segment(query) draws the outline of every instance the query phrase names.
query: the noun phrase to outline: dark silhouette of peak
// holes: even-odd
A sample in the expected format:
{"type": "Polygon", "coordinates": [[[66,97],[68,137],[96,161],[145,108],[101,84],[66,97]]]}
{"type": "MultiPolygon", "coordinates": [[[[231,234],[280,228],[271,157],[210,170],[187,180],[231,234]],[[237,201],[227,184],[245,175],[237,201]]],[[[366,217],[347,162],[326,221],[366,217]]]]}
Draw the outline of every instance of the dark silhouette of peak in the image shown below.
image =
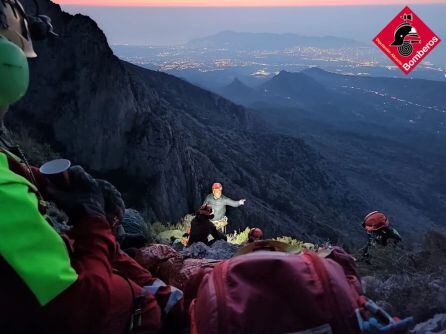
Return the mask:
{"type": "Polygon", "coordinates": [[[303,70],[300,72],[309,75],[328,75],[332,74],[332,73],[318,67],[310,67],[310,68],[303,70]]]}
{"type": "Polygon", "coordinates": [[[285,70],[282,70],[276,75],[277,77],[282,76],[287,76],[291,74],[292,73],[285,70]]]}
{"type": "Polygon", "coordinates": [[[230,84],[222,88],[218,92],[219,94],[229,99],[234,102],[241,104],[245,104],[245,103],[254,99],[256,95],[256,91],[252,88],[243,83],[239,78],[235,78],[230,84]]]}
{"type": "Polygon", "coordinates": [[[418,79],[412,79],[410,80],[398,78],[377,77],[365,76],[357,76],[349,74],[332,73],[318,68],[310,68],[301,72],[321,84],[330,89],[347,89],[344,87],[351,87],[348,89],[355,89],[363,92],[375,92],[383,97],[394,98],[398,97],[402,101],[406,101],[410,102],[414,105],[423,106],[433,106],[441,112],[446,109],[446,103],[444,97],[444,91],[446,91],[446,82],[418,79]]]}
{"type": "Polygon", "coordinates": [[[290,72],[283,70],[282,70],[270,80],[268,81],[271,82],[285,80],[290,80],[297,84],[299,82],[302,83],[314,80],[302,72],[290,72]]]}
{"type": "Polygon", "coordinates": [[[280,71],[277,75],[272,78],[258,87],[258,89],[265,97],[274,98],[274,97],[283,99],[291,102],[294,101],[298,103],[316,101],[320,99],[322,95],[327,95],[328,92],[324,86],[306,74],[301,72],[293,73],[295,72],[280,71]]]}
{"type": "Polygon", "coordinates": [[[248,88],[248,89],[250,88],[246,85],[236,77],[227,87],[242,88],[248,88]]]}
{"type": "Polygon", "coordinates": [[[220,49],[222,48],[238,50],[276,50],[297,47],[304,47],[333,48],[352,47],[363,46],[363,44],[354,40],[330,36],[303,36],[290,33],[279,34],[275,33],[254,33],[227,31],[223,31],[216,34],[192,40],[186,44],[188,47],[197,48],[220,49]]]}
{"type": "Polygon", "coordinates": [[[322,99],[328,103],[331,99],[331,93],[327,88],[312,77],[303,72],[290,72],[282,70],[273,77],[259,86],[254,88],[250,88],[237,79],[236,79],[229,85],[221,89],[219,93],[223,96],[237,103],[247,106],[252,106],[264,103],[275,105],[276,104],[284,106],[294,106],[313,105],[322,99]]]}
{"type": "Polygon", "coordinates": [[[308,84],[317,85],[317,82],[309,76],[302,72],[290,72],[283,70],[262,85],[263,86],[268,86],[276,82],[285,82],[293,84],[297,84],[301,85],[308,84]]]}

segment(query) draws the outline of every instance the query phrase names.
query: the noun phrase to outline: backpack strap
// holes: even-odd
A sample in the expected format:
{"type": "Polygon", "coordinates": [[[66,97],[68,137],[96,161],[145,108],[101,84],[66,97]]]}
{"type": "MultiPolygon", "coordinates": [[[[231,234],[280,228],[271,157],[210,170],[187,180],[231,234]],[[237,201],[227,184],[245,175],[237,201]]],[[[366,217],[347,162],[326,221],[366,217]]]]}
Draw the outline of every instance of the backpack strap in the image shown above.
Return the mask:
{"type": "Polygon", "coordinates": [[[303,254],[310,260],[313,265],[317,275],[322,283],[324,291],[324,295],[326,303],[326,305],[331,312],[331,319],[341,319],[343,328],[351,328],[351,326],[346,323],[345,316],[339,312],[340,308],[336,297],[333,291],[332,286],[328,272],[325,266],[324,260],[314,252],[304,252],[303,254]]]}
{"type": "Polygon", "coordinates": [[[127,282],[131,292],[133,304],[132,308],[132,312],[130,316],[129,323],[126,334],[132,334],[137,333],[141,326],[142,322],[142,311],[144,300],[144,295],[143,291],[140,295],[136,296],[135,291],[128,277],[119,271],[117,270],[113,270],[114,273],[120,276],[127,282]]]}

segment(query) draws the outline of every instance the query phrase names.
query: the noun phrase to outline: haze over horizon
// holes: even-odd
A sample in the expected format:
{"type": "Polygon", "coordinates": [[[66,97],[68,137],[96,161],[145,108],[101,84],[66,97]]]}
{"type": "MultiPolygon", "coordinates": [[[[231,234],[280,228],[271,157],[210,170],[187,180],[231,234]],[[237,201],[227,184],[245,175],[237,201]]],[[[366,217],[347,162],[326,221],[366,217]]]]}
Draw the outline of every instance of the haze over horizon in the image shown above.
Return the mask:
{"type": "Polygon", "coordinates": [[[409,1],[395,0],[166,0],[162,1],[158,0],[132,0],[128,1],[120,0],[58,0],[56,3],[67,5],[100,6],[124,6],[122,7],[135,6],[164,7],[173,7],[177,6],[182,7],[260,7],[305,6],[344,6],[381,5],[404,4],[404,5],[421,4],[445,4],[446,0],[413,0],[409,1]]]}
{"type": "MultiPolygon", "coordinates": [[[[241,8],[179,7],[118,7],[61,5],[64,10],[73,14],[79,13],[87,15],[94,19],[105,33],[110,44],[151,45],[174,45],[186,43],[192,39],[203,37],[227,30],[246,32],[292,33],[309,36],[333,36],[353,39],[371,44],[371,41],[382,28],[402,9],[405,5],[373,6],[338,6],[288,7],[241,8]]],[[[446,4],[426,5],[411,5],[411,7],[429,26],[432,30],[442,37],[446,29],[446,22],[444,18],[446,11],[446,4]]],[[[438,48],[444,48],[446,44],[442,43],[438,48]]]]}

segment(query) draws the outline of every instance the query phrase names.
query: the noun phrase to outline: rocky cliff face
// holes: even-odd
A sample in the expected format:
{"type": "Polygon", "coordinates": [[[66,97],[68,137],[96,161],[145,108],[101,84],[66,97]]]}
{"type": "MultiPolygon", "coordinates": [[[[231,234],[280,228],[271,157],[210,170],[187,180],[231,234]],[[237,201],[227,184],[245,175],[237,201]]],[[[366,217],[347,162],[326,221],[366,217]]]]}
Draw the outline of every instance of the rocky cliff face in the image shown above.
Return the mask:
{"type": "MultiPolygon", "coordinates": [[[[361,203],[355,200],[338,177],[330,171],[324,160],[300,139],[270,134],[267,126],[244,109],[218,96],[169,75],[140,68],[121,61],[113,55],[102,32],[92,20],[82,15],[72,16],[62,12],[59,6],[44,0],[38,0],[42,12],[51,16],[60,38],[36,44],[38,59],[31,61],[31,86],[25,99],[15,106],[9,116],[10,124],[36,128],[42,136],[67,158],[86,166],[97,175],[111,179],[125,194],[128,203],[142,210],[149,220],[174,221],[197,208],[209,190],[211,183],[217,180],[223,183],[226,195],[236,199],[247,198],[246,207],[229,211],[232,227],[260,226],[270,235],[285,234],[313,239],[350,240],[361,233],[357,221],[364,211],[361,203]]],[[[33,1],[27,0],[23,4],[33,11],[33,1]]]]}

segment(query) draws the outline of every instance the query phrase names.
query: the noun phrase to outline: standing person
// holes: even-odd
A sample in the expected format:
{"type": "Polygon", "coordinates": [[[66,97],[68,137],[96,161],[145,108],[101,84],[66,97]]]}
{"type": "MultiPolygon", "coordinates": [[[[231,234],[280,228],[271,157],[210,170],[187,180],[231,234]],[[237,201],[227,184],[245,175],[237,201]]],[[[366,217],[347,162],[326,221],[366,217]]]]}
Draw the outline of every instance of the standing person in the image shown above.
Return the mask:
{"type": "Polygon", "coordinates": [[[188,241],[187,246],[189,246],[197,242],[202,242],[209,245],[218,240],[227,240],[226,236],[222,232],[218,231],[215,225],[211,221],[213,218],[212,210],[211,206],[205,204],[200,207],[191,223],[191,227],[188,241]],[[213,236],[213,240],[209,241],[208,240],[209,235],[213,236]]]}
{"type": "Polygon", "coordinates": [[[27,57],[35,57],[31,39],[33,29],[50,32],[52,28],[47,17],[29,17],[17,0],[0,1],[0,297],[0,327],[2,333],[87,333],[128,333],[131,326],[134,333],[155,333],[160,327],[161,311],[153,295],[136,284],[114,273],[112,263],[116,250],[116,242],[105,216],[103,195],[96,181],[78,165],[68,170],[70,183],[64,190],[49,187],[37,170],[29,166],[17,146],[13,144],[3,123],[3,119],[10,105],[20,99],[27,90],[29,75],[27,57]],[[72,226],[71,234],[74,240],[74,248],[70,247],[44,219],[45,205],[37,186],[66,213],[72,226]]]}
{"type": "Polygon", "coordinates": [[[246,199],[241,199],[237,201],[231,199],[227,197],[222,194],[222,185],[219,183],[214,183],[212,186],[212,194],[209,194],[205,199],[203,205],[210,205],[212,208],[214,217],[211,221],[213,222],[217,229],[225,233],[226,233],[226,227],[228,223],[228,219],[225,214],[226,214],[226,206],[237,207],[244,205],[246,199]]]}

